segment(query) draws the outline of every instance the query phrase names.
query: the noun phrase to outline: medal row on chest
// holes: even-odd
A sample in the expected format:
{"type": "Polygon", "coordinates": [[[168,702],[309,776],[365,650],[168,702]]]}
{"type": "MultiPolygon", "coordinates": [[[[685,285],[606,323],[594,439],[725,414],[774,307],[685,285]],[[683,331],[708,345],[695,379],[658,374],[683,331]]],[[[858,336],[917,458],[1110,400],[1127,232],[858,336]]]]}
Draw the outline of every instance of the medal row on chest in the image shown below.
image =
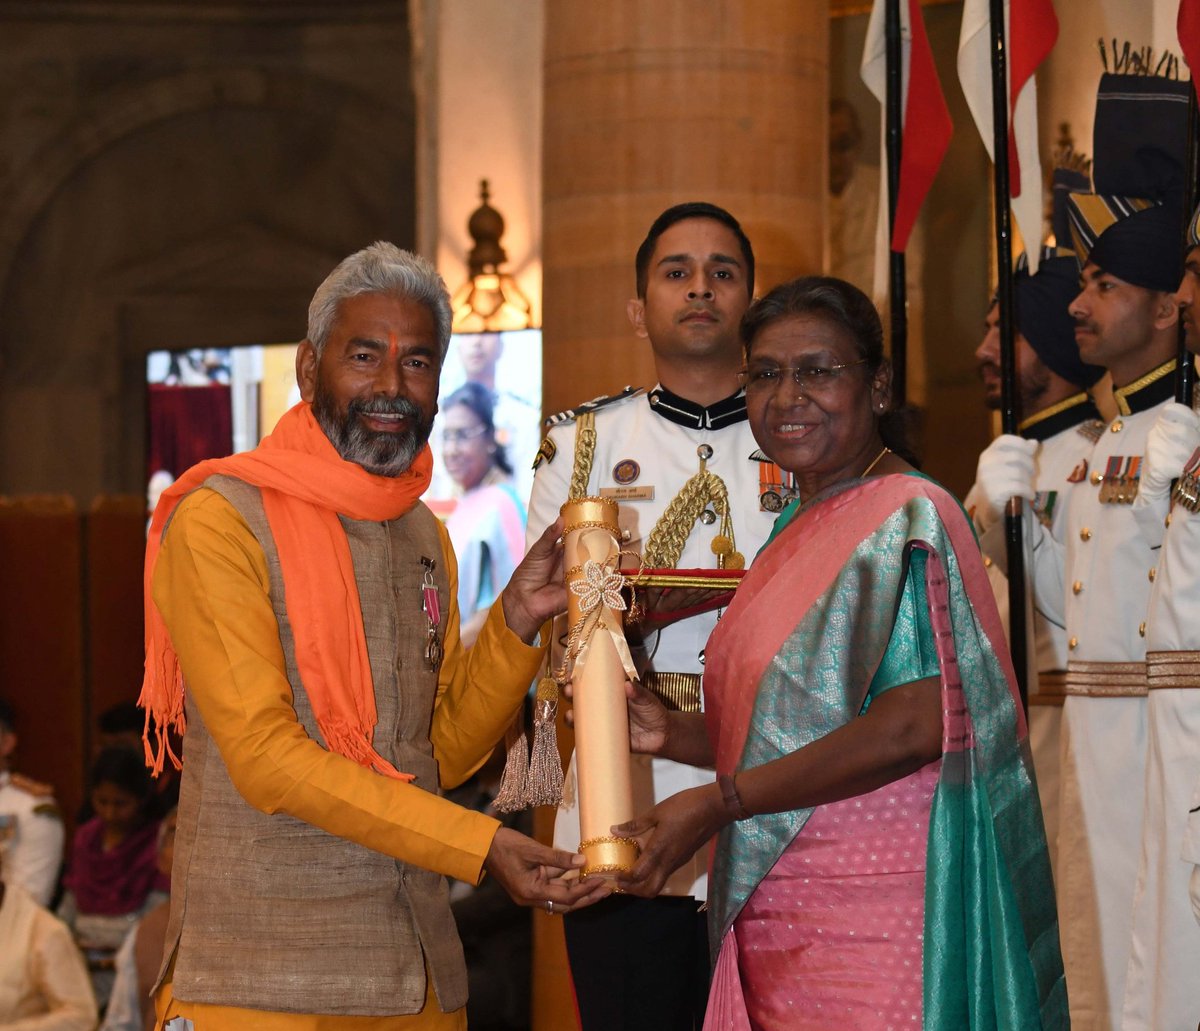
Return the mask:
{"type": "Polygon", "coordinates": [[[1185,466],[1172,492],[1172,502],[1193,513],[1200,510],[1200,448],[1197,448],[1185,466]]]}
{"type": "Polygon", "coordinates": [[[1093,486],[1099,487],[1098,501],[1103,504],[1132,504],[1138,493],[1142,456],[1113,455],[1108,457],[1104,471],[1094,469],[1089,476],[1087,459],[1081,459],[1067,480],[1071,483],[1089,482],[1093,486]]]}

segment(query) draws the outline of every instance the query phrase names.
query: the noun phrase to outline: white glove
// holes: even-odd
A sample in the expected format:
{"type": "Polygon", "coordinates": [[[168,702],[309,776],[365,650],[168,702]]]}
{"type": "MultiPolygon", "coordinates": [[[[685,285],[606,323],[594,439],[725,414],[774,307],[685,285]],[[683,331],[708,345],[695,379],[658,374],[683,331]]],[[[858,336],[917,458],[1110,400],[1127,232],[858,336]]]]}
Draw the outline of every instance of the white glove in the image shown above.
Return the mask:
{"type": "Polygon", "coordinates": [[[1140,473],[1138,491],[1149,499],[1166,497],[1173,479],[1179,476],[1188,460],[1200,443],[1200,418],[1189,407],[1172,401],[1164,407],[1148,435],[1140,473]]]}
{"type": "Polygon", "coordinates": [[[979,498],[975,513],[981,531],[985,531],[1003,517],[1009,499],[1013,497],[1034,499],[1035,456],[1039,442],[1004,433],[996,438],[981,454],[978,462],[976,482],[979,498]]]}

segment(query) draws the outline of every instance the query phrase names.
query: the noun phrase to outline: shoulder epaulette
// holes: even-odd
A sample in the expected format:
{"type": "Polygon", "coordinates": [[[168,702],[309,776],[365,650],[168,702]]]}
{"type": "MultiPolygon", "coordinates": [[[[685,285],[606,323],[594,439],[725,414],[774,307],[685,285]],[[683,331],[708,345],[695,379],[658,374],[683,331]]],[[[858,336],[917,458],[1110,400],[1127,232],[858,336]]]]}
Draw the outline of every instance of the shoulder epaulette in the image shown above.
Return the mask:
{"type": "Polygon", "coordinates": [[[11,773],[9,782],[12,786],[36,798],[53,799],[54,790],[53,786],[19,773],[11,773]]]}
{"type": "Polygon", "coordinates": [[[1076,431],[1094,444],[1100,439],[1103,434],[1106,424],[1102,419],[1090,419],[1082,422],[1076,427],[1076,431]]]}
{"type": "Polygon", "coordinates": [[[645,393],[645,388],[626,386],[623,390],[616,394],[597,397],[573,408],[550,416],[543,421],[543,425],[548,429],[573,422],[581,415],[590,412],[594,412],[609,405],[635,397],[645,393]]]}

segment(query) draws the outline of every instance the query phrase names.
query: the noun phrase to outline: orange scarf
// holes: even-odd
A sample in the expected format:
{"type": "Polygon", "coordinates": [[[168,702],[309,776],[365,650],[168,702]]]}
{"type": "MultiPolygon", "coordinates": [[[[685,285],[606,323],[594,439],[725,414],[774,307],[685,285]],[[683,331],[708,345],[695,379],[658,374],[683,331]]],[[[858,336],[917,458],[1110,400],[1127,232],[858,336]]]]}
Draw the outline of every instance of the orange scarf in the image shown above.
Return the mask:
{"type": "Polygon", "coordinates": [[[182,764],[171,747],[167,730],[184,731],[183,678],[163,617],[153,602],[152,581],[165,523],[180,500],[214,474],[226,474],[261,488],[265,514],[277,547],[285,589],[285,602],[295,639],[296,661],[318,725],[329,748],[376,772],[402,780],[412,780],[375,751],[371,742],[378,715],[349,543],[337,515],[357,520],[386,521],[410,512],[431,481],[432,455],[426,445],[405,472],[396,477],[377,476],[341,458],[314,418],[309,403],[300,403],[284,414],[274,430],[251,452],[201,462],[184,473],[161,497],[151,520],[144,573],[146,660],[140,704],[146,711],[145,745],[147,762],[158,775],[168,754],[177,769],[182,764]],[[154,717],[154,744],[150,742],[150,717],[154,717]]]}

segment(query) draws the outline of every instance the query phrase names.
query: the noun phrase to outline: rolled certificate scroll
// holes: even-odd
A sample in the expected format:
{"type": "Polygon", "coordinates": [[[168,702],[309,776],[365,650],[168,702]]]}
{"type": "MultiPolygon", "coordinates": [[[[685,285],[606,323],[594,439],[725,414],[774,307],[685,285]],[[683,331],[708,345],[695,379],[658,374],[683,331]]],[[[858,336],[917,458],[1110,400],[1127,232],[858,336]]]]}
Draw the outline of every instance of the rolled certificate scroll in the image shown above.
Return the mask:
{"type": "Polygon", "coordinates": [[[606,498],[586,497],[567,502],[561,509],[564,520],[565,577],[568,588],[568,639],[564,671],[572,682],[581,837],[579,849],[588,860],[583,874],[607,874],[631,869],[640,851],[635,840],[612,836],[611,827],[634,817],[630,776],[629,730],[624,683],[637,675],[624,635],[623,618],[626,603],[620,592],[626,581],[619,570],[620,552],[617,502],[606,498]]]}

